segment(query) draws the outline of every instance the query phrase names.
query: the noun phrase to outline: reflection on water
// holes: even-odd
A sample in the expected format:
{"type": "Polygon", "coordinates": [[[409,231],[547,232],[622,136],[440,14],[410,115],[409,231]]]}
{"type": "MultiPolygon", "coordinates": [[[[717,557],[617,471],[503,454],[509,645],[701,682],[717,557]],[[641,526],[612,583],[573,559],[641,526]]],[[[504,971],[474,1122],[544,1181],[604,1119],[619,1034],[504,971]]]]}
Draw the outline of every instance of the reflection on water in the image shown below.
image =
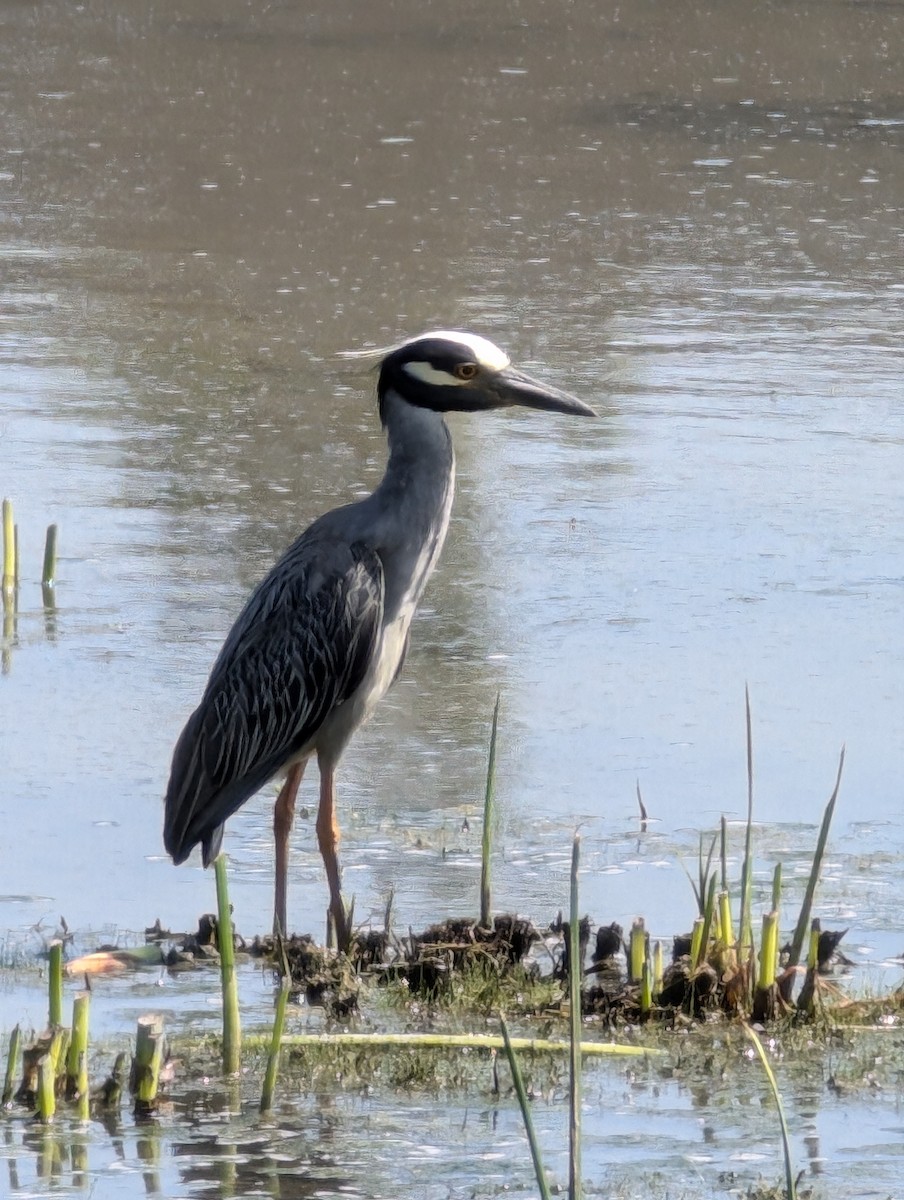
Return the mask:
{"type": "MultiPolygon", "coordinates": [[[[338,363],[335,353],[435,327],[474,327],[602,412],[593,429],[508,414],[454,422],[460,481],[449,542],[416,624],[405,676],[348,752],[339,783],[346,882],[360,916],[382,912],[391,885],[403,924],[476,908],[476,826],[493,698],[503,695],[498,788],[503,817],[496,885],[501,904],[544,916],[563,904],[570,834],[581,823],[588,865],[586,905],[603,920],[631,924],[642,878],[648,926],[668,937],[693,916],[677,856],[745,803],[743,689],[752,689],[763,881],[776,857],[807,858],[844,742],[848,750],[823,904],[874,962],[900,947],[904,929],[881,854],[901,855],[902,648],[901,200],[904,182],[900,11],[892,4],[692,4],[447,6],[398,0],[375,7],[203,0],[191,9],[89,0],[82,5],[6,5],[0,49],[5,119],[0,164],[0,491],[15,501],[23,555],[18,610],[5,612],[0,649],[0,821],[17,835],[0,846],[0,928],[19,931],[64,914],[72,927],[187,925],[210,906],[212,883],[194,864],[174,871],[160,848],[161,800],[172,745],[245,594],[299,529],[320,512],[374,486],[384,461],[370,378],[338,363]],[[50,521],[61,526],[56,612],[42,606],[37,548],[50,521]],[[638,781],[653,822],[639,838],[635,798],[638,781]]],[[[227,837],[239,927],[266,929],[271,892],[270,794],[232,819],[227,837]]],[[[300,815],[289,905],[298,928],[320,929],[325,891],[310,818],[300,815]]]]}

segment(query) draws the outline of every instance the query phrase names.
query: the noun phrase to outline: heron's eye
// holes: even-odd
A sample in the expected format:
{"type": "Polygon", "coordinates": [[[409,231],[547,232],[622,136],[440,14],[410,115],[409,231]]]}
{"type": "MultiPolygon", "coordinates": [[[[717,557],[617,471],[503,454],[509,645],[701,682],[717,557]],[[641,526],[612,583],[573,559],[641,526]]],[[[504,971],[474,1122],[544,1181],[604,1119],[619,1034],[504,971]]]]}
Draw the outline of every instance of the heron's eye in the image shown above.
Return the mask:
{"type": "Polygon", "coordinates": [[[479,368],[477,364],[473,362],[465,362],[456,365],[454,371],[455,377],[466,382],[472,380],[477,376],[479,368]]]}

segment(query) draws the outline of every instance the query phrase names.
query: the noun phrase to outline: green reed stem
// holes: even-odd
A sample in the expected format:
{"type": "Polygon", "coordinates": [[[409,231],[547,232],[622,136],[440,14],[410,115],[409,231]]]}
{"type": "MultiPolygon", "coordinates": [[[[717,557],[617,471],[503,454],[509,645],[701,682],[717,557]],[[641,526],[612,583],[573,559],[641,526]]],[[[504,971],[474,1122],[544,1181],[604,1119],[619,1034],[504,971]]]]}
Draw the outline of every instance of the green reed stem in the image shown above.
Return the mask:
{"type": "Polygon", "coordinates": [[[505,1019],[500,1014],[500,1025],[506,1053],[526,1132],[541,1200],[552,1200],[534,1127],[528,1098],[516,1053],[512,1044],[505,1019]]]}
{"type": "Polygon", "coordinates": [[[17,585],[17,564],[15,526],[12,502],[6,497],[2,502],[2,540],[3,544],[2,573],[2,587],[4,591],[12,591],[17,585]]]}
{"type": "Polygon", "coordinates": [[[117,1056],[110,1074],[101,1086],[98,1093],[98,1102],[101,1107],[111,1112],[119,1108],[121,1102],[122,1088],[125,1080],[126,1068],[128,1064],[128,1055],[124,1052],[120,1052],[117,1056]]]}
{"type": "Polygon", "coordinates": [[[716,887],[719,879],[714,872],[709,875],[701,928],[700,941],[696,958],[692,958],[692,964],[695,969],[702,965],[707,957],[714,924],[718,919],[716,909],[716,887]]]}
{"type": "Polygon", "coordinates": [[[279,992],[277,997],[272,1034],[268,1051],[267,1063],[259,1108],[260,1114],[266,1114],[271,1110],[272,1106],[279,1066],[281,1045],[284,1031],[288,999],[290,994],[291,976],[283,945],[280,938],[279,945],[281,951],[282,967],[279,992]]]}
{"type": "Polygon", "coordinates": [[[58,527],[55,523],[47,527],[42,575],[42,587],[53,587],[55,583],[57,560],[57,549],[58,527]]]}
{"type": "Polygon", "coordinates": [[[654,995],[658,995],[662,990],[663,978],[663,949],[661,941],[657,940],[653,946],[653,974],[652,987],[654,995]]]}
{"type": "Polygon", "coordinates": [[[691,937],[690,960],[691,969],[693,970],[697,968],[702,960],[704,949],[703,940],[704,918],[699,915],[693,922],[691,937]]]}
{"type": "Polygon", "coordinates": [[[640,1012],[645,1016],[650,1013],[652,1006],[653,987],[652,983],[653,977],[652,965],[648,958],[643,965],[640,995],[640,1012]]]}
{"type": "Polygon", "coordinates": [[[814,918],[811,923],[810,939],[809,946],[807,964],[808,969],[815,970],[818,965],[818,952],[819,940],[821,932],[821,920],[818,918],[814,918]]]}
{"type": "Polygon", "coordinates": [[[739,960],[746,961],[752,944],[751,906],[753,865],[753,801],[754,783],[753,766],[752,723],[749,687],[745,684],[745,709],[747,764],[747,814],[744,856],[741,879],[741,901],[739,925],[739,960]]]}
{"type": "Polygon", "coordinates": [[[37,1119],[42,1123],[46,1124],[53,1121],[56,1109],[56,1075],[52,1047],[41,1057],[38,1068],[38,1083],[36,1100],[37,1106],[37,1119]]]}
{"type": "Polygon", "coordinates": [[[240,1068],[241,1042],[241,1031],[232,921],[228,892],[228,886],[225,855],[219,854],[214,862],[218,908],[217,939],[220,958],[223,1014],[223,1069],[225,1074],[236,1074],[240,1068]]]}
{"type": "Polygon", "coordinates": [[[644,962],[646,958],[646,950],[647,936],[643,917],[637,917],[632,924],[629,939],[628,965],[629,971],[629,982],[636,984],[641,981],[644,962]]]}
{"type": "Polygon", "coordinates": [[[782,1139],[787,1195],[787,1200],[796,1200],[796,1187],[791,1152],[789,1133],[782,1102],[776,1079],[760,1039],[752,1027],[745,1023],[743,1027],[746,1035],[752,1043],[766,1073],[779,1119],[782,1139]]]}
{"type": "Polygon", "coordinates": [[[90,993],[86,991],[78,993],[73,1001],[73,1012],[71,1038],[67,1058],[66,1095],[77,1099],[80,1119],[87,1119],[89,1115],[88,1072],[88,1045],[90,1002],[90,993]]]}
{"type": "Polygon", "coordinates": [[[812,865],[799,917],[791,943],[789,965],[793,967],[799,963],[810,920],[813,902],[825,854],[830,827],[839,792],[846,750],[842,746],[834,789],[825,809],[812,865]]]}
{"type": "Polygon", "coordinates": [[[48,983],[49,987],[49,1024],[52,1029],[61,1026],[63,1022],[63,991],[62,958],[63,945],[61,940],[55,940],[50,944],[49,953],[48,983]]]}
{"type": "Polygon", "coordinates": [[[761,946],[759,963],[758,986],[761,990],[771,988],[775,985],[778,956],[778,914],[775,910],[763,916],[761,946]]]}
{"type": "Polygon", "coordinates": [[[135,1102],[134,1108],[136,1116],[147,1116],[156,1109],[159,1078],[165,1042],[163,1017],[156,1014],[148,1014],[139,1018],[137,1024],[135,1054],[132,1067],[131,1089],[135,1102]]]}
{"type": "Polygon", "coordinates": [[[730,949],[734,947],[735,940],[730,897],[728,890],[724,890],[719,894],[720,934],[724,945],[730,949]]]}
{"type": "Polygon", "coordinates": [[[0,1107],[5,1108],[11,1105],[15,1086],[15,1079],[18,1068],[22,1040],[20,1027],[18,1023],[13,1029],[10,1036],[6,1069],[2,1094],[0,1098],[0,1107]]]}
{"type": "Polygon", "coordinates": [[[581,1001],[582,995],[582,964],[580,954],[580,932],[578,878],[580,850],[580,836],[575,834],[572,853],[570,887],[569,952],[570,1052],[569,1127],[569,1200],[582,1200],[581,1159],[582,1058],[581,1051],[582,1021],[581,1001]]]}
{"type": "Polygon", "coordinates": [[[497,693],[493,714],[487,768],[483,822],[481,854],[480,907],[480,926],[487,929],[491,922],[491,856],[493,824],[495,819],[495,788],[497,735],[501,694],[497,693]]]}

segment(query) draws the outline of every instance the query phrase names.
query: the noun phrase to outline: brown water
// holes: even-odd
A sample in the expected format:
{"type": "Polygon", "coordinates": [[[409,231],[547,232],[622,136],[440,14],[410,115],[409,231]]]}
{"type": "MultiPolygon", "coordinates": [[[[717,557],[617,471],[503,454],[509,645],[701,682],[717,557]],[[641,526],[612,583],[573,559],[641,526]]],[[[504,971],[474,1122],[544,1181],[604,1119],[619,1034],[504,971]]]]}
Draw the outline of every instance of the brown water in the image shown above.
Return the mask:
{"type": "MultiPolygon", "coordinates": [[[[299,529],[320,511],[372,487],[384,463],[371,377],[349,370],[334,355],[434,327],[468,327],[497,339],[517,361],[594,403],[604,418],[594,426],[526,413],[454,421],[460,480],[450,541],[418,618],[405,676],[346,756],[340,781],[345,881],[361,918],[380,913],[392,884],[401,924],[475,910],[476,852],[490,710],[501,691],[499,903],[545,918],[563,903],[571,831],[584,831],[585,905],[598,919],[629,922],[639,908],[662,937],[691,922],[693,902],[680,864],[723,813],[742,815],[746,799],[743,688],[752,689],[764,887],[778,858],[798,890],[843,742],[848,755],[821,916],[843,927],[877,987],[901,979],[886,957],[904,945],[899,905],[904,708],[901,624],[904,474],[901,369],[904,101],[901,12],[895,4],[483,4],[256,5],[220,0],[179,9],[169,4],[4,5],[0,11],[0,491],[15,501],[24,566],[17,618],[4,624],[0,686],[0,928],[15,934],[62,912],[74,927],[188,925],[211,904],[212,880],[195,865],[173,870],[160,848],[160,801],[173,742],[246,591],[299,529]],[[44,608],[38,583],[43,527],[60,523],[61,555],[55,611],[44,608]],[[637,836],[636,784],[656,822],[637,836]]],[[[265,929],[271,902],[270,798],[264,795],[232,820],[227,838],[239,928],[265,929]]],[[[319,929],[326,892],[310,819],[296,833],[289,916],[298,928],[319,929]]],[[[23,1015],[14,1003],[0,1011],[4,1030],[23,1015]]]]}

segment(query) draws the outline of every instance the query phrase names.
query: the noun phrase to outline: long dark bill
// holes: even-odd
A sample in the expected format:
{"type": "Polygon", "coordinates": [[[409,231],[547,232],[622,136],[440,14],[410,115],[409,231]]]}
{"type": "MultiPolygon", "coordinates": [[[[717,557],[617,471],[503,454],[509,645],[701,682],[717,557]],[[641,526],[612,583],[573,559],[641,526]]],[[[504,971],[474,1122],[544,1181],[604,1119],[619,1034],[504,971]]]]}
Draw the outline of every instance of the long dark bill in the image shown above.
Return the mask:
{"type": "Polygon", "coordinates": [[[493,382],[493,389],[502,404],[525,406],[541,410],[593,417],[598,415],[593,408],[582,401],[561,390],[536,380],[524,373],[513,368],[506,368],[498,373],[493,382]]]}

